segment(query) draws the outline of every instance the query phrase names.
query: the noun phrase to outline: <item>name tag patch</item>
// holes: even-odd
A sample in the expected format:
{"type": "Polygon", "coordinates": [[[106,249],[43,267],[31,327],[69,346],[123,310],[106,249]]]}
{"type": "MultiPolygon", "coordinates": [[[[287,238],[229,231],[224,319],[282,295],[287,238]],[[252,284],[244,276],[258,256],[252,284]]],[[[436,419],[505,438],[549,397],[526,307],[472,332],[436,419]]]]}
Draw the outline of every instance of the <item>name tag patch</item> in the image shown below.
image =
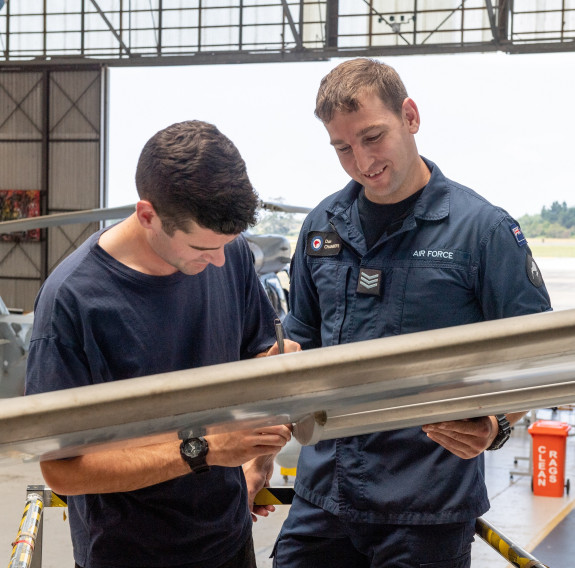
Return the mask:
{"type": "Polygon", "coordinates": [[[358,284],[356,292],[360,294],[373,295],[377,296],[381,295],[381,286],[382,274],[381,270],[360,268],[358,284]]]}
{"type": "Polygon", "coordinates": [[[312,232],[307,236],[306,253],[311,256],[336,256],[341,251],[342,241],[338,234],[334,232],[312,232]]]}

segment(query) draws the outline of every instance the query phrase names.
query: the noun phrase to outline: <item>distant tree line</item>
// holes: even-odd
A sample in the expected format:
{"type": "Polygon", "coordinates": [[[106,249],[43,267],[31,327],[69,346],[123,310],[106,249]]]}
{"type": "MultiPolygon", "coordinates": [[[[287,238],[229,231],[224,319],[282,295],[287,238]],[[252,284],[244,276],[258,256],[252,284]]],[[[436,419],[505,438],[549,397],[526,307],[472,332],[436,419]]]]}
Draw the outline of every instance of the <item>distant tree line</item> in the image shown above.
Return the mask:
{"type": "Polygon", "coordinates": [[[523,232],[531,237],[566,238],[570,238],[575,237],[575,207],[568,207],[565,202],[561,203],[554,201],[550,208],[543,207],[540,214],[532,215],[525,215],[518,219],[523,232]]]}
{"type": "MultiPolygon", "coordinates": [[[[561,203],[554,201],[550,208],[543,207],[540,214],[522,216],[518,220],[524,233],[531,238],[541,237],[554,238],[575,238],[575,207],[568,207],[565,202],[561,203]]],[[[260,211],[258,224],[254,227],[253,232],[261,234],[266,233],[280,234],[286,236],[297,236],[305,215],[292,213],[260,211]]],[[[269,200],[279,203],[285,203],[284,198],[278,197],[269,200]]]]}

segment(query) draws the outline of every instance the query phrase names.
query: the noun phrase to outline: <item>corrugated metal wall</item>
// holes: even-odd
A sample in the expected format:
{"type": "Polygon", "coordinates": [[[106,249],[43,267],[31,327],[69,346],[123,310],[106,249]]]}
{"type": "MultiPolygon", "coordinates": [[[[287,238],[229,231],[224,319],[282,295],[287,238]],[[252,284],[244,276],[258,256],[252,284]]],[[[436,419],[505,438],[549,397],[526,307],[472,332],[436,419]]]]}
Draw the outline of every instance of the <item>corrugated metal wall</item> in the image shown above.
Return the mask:
{"type": "MultiPolygon", "coordinates": [[[[95,208],[104,206],[106,106],[107,92],[107,68],[98,65],[76,69],[43,67],[36,70],[6,70],[0,72],[0,190],[38,191],[39,202],[40,214],[46,214],[95,208]]],[[[0,295],[8,307],[31,310],[40,285],[54,267],[99,227],[97,223],[69,225],[42,230],[39,239],[30,239],[30,233],[14,237],[0,236],[0,295]]],[[[20,199],[19,193],[10,194],[11,203],[20,199]]]]}

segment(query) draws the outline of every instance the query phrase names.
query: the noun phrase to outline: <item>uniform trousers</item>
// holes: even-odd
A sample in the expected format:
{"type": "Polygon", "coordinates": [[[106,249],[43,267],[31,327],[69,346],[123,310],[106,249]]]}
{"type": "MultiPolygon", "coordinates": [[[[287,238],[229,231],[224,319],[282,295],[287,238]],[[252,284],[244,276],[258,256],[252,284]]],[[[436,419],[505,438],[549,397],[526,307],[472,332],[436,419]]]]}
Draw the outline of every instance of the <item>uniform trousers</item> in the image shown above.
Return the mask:
{"type": "Polygon", "coordinates": [[[474,539],[475,520],[459,523],[428,525],[400,525],[361,523],[350,523],[296,496],[292,508],[296,507],[295,514],[290,513],[279,535],[272,553],[275,568],[469,568],[471,564],[471,545],[474,539]]]}

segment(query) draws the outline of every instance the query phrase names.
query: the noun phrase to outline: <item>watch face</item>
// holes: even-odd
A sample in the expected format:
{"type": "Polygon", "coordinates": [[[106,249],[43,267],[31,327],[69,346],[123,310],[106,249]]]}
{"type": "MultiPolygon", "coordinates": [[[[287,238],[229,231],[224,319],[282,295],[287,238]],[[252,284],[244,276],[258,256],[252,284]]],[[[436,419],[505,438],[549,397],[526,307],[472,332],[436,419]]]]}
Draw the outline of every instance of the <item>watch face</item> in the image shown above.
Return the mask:
{"type": "Polygon", "coordinates": [[[204,449],[204,445],[200,439],[196,438],[188,439],[184,446],[184,450],[185,454],[191,458],[195,458],[201,454],[203,449],[204,449]]]}
{"type": "Polygon", "coordinates": [[[202,437],[197,438],[190,438],[182,442],[180,446],[180,450],[182,457],[188,464],[194,473],[198,474],[210,471],[210,468],[206,461],[206,457],[209,450],[208,442],[202,437]]]}

